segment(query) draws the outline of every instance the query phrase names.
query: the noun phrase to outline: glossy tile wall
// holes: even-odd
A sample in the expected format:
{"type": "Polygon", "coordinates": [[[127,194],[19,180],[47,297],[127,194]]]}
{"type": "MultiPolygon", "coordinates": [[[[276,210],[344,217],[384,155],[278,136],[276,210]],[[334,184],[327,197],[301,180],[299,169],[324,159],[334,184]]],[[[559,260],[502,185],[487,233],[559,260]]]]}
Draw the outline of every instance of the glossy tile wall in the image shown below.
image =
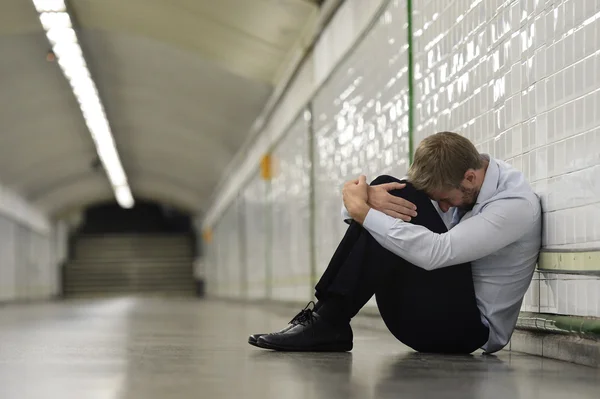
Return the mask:
{"type": "Polygon", "coordinates": [[[566,274],[541,272],[536,272],[534,276],[533,282],[526,296],[522,309],[524,311],[590,317],[600,317],[600,277],[592,275],[566,274]]]}
{"type": "Polygon", "coordinates": [[[341,219],[341,189],[344,182],[365,173],[369,182],[382,174],[402,176],[406,173],[408,162],[408,68],[406,23],[406,1],[392,1],[381,17],[377,20],[369,33],[347,58],[316,95],[313,102],[315,138],[315,202],[317,275],[322,273],[345,231],[347,226],[341,219]]]}
{"type": "Polygon", "coordinates": [[[600,182],[597,177],[600,169],[600,118],[596,110],[596,100],[600,104],[600,85],[596,66],[600,64],[600,19],[596,18],[597,2],[591,1],[438,1],[415,2],[415,25],[416,141],[435,131],[446,130],[459,131],[477,144],[482,151],[508,161],[523,172],[542,198],[545,211],[544,247],[553,249],[598,248],[600,235],[596,221],[600,220],[600,182]]]}
{"type": "Polygon", "coordinates": [[[225,275],[221,280],[225,283],[223,287],[225,294],[229,297],[244,297],[245,286],[244,275],[244,266],[242,255],[244,248],[242,241],[240,218],[241,205],[239,200],[235,200],[225,212],[221,222],[221,234],[226,235],[220,248],[220,252],[222,259],[221,268],[225,275]]]}
{"type": "Polygon", "coordinates": [[[228,288],[229,280],[227,262],[228,233],[225,224],[223,224],[223,216],[222,216],[215,230],[215,255],[217,267],[215,273],[215,279],[216,283],[215,294],[221,297],[228,297],[228,288]]]}
{"type": "MultiPolygon", "coordinates": [[[[548,0],[497,1],[432,0],[414,2],[415,96],[416,143],[435,131],[451,130],[459,132],[474,142],[481,151],[507,161],[523,172],[541,198],[544,211],[544,248],[565,251],[580,249],[596,249],[600,247],[600,119],[597,108],[600,103],[600,82],[597,71],[600,61],[600,25],[598,1],[548,0]]],[[[598,279],[593,277],[572,276],[553,273],[538,273],[523,304],[524,310],[598,316],[598,279]]]]}
{"type": "Polygon", "coordinates": [[[273,165],[273,178],[270,183],[271,187],[268,201],[271,207],[271,223],[272,243],[270,252],[272,269],[272,298],[282,300],[306,300],[313,292],[310,271],[311,257],[310,236],[310,165],[309,128],[308,114],[299,117],[292,125],[281,142],[276,146],[272,153],[273,165]]]}
{"type": "Polygon", "coordinates": [[[41,234],[13,220],[0,215],[0,302],[27,299],[49,298],[58,294],[59,288],[59,270],[60,264],[64,259],[66,241],[59,236],[67,233],[63,230],[54,229],[47,234],[41,234]]]}
{"type": "MultiPolygon", "coordinates": [[[[415,147],[426,135],[445,130],[457,131],[472,140],[481,151],[508,162],[523,171],[540,197],[544,210],[544,250],[562,251],[593,250],[600,248],[600,115],[597,111],[600,101],[600,2],[594,1],[557,0],[413,0],[413,23],[415,147]]],[[[408,67],[406,25],[406,2],[392,0],[373,26],[316,94],[312,101],[314,131],[315,249],[317,275],[321,274],[346,228],[340,217],[342,183],[363,173],[371,180],[380,174],[404,175],[408,165],[408,67]]],[[[276,298],[301,298],[294,289],[270,287],[264,280],[272,273],[274,281],[292,275],[291,266],[278,264],[277,258],[296,259],[290,242],[305,226],[288,224],[289,214],[304,208],[304,196],[286,209],[278,199],[289,194],[286,177],[267,188],[258,178],[246,189],[256,202],[244,213],[246,222],[251,217],[257,229],[246,227],[246,246],[255,258],[249,257],[248,280],[257,280],[255,297],[266,297],[272,288],[276,298]],[[260,249],[266,247],[273,258],[268,260],[260,249]]],[[[540,267],[523,304],[523,310],[585,316],[600,316],[600,277],[550,272],[540,267]]],[[[282,159],[294,159],[293,147],[280,148],[282,159]]],[[[292,132],[281,145],[292,143],[292,132]]],[[[299,153],[305,153],[302,145],[296,144],[299,153]]]]}
{"type": "Polygon", "coordinates": [[[270,281],[266,280],[270,272],[270,267],[268,255],[270,251],[269,230],[269,218],[270,206],[267,200],[267,185],[266,181],[262,179],[257,171],[253,178],[249,181],[242,191],[243,204],[243,211],[242,216],[244,223],[243,229],[244,235],[246,267],[247,267],[247,297],[251,299],[263,299],[268,297],[270,289],[270,281]]]}
{"type": "MultiPolygon", "coordinates": [[[[210,237],[203,236],[202,241],[202,252],[198,259],[196,259],[195,263],[201,265],[196,267],[201,270],[201,272],[195,271],[195,277],[200,280],[204,278],[205,286],[205,292],[207,296],[217,297],[219,296],[218,283],[218,237],[217,235],[218,225],[208,233],[210,237]]],[[[199,230],[202,228],[196,228],[199,230]]]]}

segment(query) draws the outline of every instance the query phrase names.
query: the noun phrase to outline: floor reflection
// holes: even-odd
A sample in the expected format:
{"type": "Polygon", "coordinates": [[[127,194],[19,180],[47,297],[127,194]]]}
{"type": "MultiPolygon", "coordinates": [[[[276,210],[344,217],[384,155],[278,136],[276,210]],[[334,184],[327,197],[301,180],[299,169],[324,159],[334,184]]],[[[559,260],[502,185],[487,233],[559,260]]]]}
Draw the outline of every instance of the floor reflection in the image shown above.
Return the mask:
{"type": "Polygon", "coordinates": [[[423,398],[446,398],[477,399],[481,398],[518,399],[520,395],[515,383],[514,370],[506,363],[495,356],[485,355],[461,355],[454,356],[413,353],[407,353],[395,357],[382,367],[379,380],[376,384],[374,392],[374,398],[418,397],[423,398]]]}

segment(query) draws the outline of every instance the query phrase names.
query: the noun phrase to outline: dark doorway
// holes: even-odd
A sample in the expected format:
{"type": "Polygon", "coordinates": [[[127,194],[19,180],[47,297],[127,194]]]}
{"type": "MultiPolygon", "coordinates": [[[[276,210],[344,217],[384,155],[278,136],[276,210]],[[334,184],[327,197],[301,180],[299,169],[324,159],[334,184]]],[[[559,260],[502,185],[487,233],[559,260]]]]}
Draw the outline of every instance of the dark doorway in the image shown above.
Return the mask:
{"type": "Polygon", "coordinates": [[[84,215],[84,222],[80,228],[79,233],[84,234],[136,233],[140,234],[151,233],[192,233],[193,229],[190,215],[168,206],[152,202],[137,200],[135,206],[130,209],[123,209],[115,202],[101,204],[88,208],[84,215]]]}

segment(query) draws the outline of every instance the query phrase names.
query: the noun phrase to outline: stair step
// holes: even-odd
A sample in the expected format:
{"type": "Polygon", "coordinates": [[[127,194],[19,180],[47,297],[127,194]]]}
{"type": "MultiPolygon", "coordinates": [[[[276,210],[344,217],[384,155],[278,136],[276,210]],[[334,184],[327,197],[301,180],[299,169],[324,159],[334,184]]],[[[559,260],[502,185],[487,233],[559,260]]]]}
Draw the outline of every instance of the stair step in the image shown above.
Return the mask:
{"type": "Polygon", "coordinates": [[[76,240],[72,260],[64,267],[64,293],[68,296],[77,296],[90,294],[99,295],[113,295],[137,293],[176,293],[189,295],[195,291],[193,274],[194,250],[194,241],[191,235],[173,235],[157,234],[147,235],[125,234],[113,234],[109,235],[91,235],[81,236],[76,240]]]}
{"type": "Polygon", "coordinates": [[[195,291],[193,287],[189,289],[184,289],[162,290],[158,291],[154,290],[115,290],[111,291],[101,290],[75,291],[69,291],[65,292],[65,296],[72,297],[83,295],[118,295],[141,294],[154,294],[152,295],[161,294],[159,295],[167,294],[171,294],[192,295],[195,291]]]}
{"type": "Polygon", "coordinates": [[[185,284],[194,282],[192,278],[184,278],[184,276],[169,277],[158,276],[154,277],[131,278],[133,277],[125,278],[80,278],[69,281],[65,281],[65,286],[73,286],[81,284],[85,285],[96,284],[108,284],[108,286],[123,285],[131,284],[136,285],[146,283],[155,283],[162,284],[175,283],[179,284],[183,283],[185,284]]]}
{"type": "Polygon", "coordinates": [[[128,260],[119,259],[107,260],[93,260],[80,260],[71,262],[67,264],[66,268],[72,267],[79,268],[92,267],[96,266],[105,268],[118,267],[149,267],[173,265],[174,266],[192,266],[194,262],[188,259],[182,260],[158,259],[146,260],[148,259],[140,260],[136,259],[128,260]]]}
{"type": "Polygon", "coordinates": [[[77,239],[76,244],[84,246],[91,245],[151,245],[155,244],[162,245],[189,245],[193,243],[192,238],[174,237],[138,238],[122,238],[105,236],[107,237],[104,237],[87,238],[87,237],[77,239]]]}
{"type": "Polygon", "coordinates": [[[162,248],[187,249],[191,247],[189,243],[175,243],[153,242],[127,243],[105,242],[89,242],[87,243],[76,243],[77,247],[83,250],[89,249],[92,250],[107,248],[123,249],[132,248],[149,248],[153,247],[162,248]]]}
{"type": "Polygon", "coordinates": [[[79,248],[75,249],[74,253],[76,257],[81,256],[92,256],[113,255],[117,254],[122,255],[134,255],[155,254],[161,256],[169,254],[193,256],[193,252],[191,248],[168,248],[147,247],[143,248],[91,248],[83,250],[79,248]]]}
{"type": "Polygon", "coordinates": [[[167,274],[150,276],[140,276],[122,275],[112,274],[114,275],[100,276],[71,276],[71,278],[65,281],[65,285],[70,285],[88,283],[92,283],[96,284],[101,283],[119,284],[124,283],[135,283],[147,281],[192,281],[192,275],[185,275],[183,274],[175,276],[167,274]]]}
{"type": "Polygon", "coordinates": [[[65,286],[65,292],[83,291],[96,290],[100,291],[104,290],[108,291],[123,290],[158,290],[183,289],[189,289],[194,287],[194,284],[174,283],[169,284],[155,284],[133,285],[113,285],[109,286],[91,285],[65,286]]]}
{"type": "Polygon", "coordinates": [[[65,289],[66,292],[82,291],[97,290],[115,291],[116,290],[157,290],[186,289],[190,289],[194,287],[194,284],[172,283],[168,284],[157,285],[159,284],[152,285],[148,284],[144,285],[115,285],[107,286],[93,285],[71,286],[66,286],[65,289]]]}

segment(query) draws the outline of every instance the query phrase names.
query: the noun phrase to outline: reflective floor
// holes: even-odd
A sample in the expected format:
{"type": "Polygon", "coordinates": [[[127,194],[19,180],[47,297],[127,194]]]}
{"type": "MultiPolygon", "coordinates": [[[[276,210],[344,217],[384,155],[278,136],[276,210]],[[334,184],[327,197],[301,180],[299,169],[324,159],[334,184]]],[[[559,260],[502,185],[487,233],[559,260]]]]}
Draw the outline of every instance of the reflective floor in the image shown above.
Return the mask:
{"type": "Polygon", "coordinates": [[[328,398],[496,398],[500,399],[533,398],[600,398],[600,370],[506,352],[493,356],[448,357],[416,354],[400,344],[389,334],[355,329],[355,348],[350,354],[297,354],[270,352],[249,346],[246,342],[248,333],[276,330],[284,326],[293,315],[282,317],[255,306],[187,299],[125,299],[119,299],[10,306],[0,307],[0,398],[86,398],[328,398]]]}

